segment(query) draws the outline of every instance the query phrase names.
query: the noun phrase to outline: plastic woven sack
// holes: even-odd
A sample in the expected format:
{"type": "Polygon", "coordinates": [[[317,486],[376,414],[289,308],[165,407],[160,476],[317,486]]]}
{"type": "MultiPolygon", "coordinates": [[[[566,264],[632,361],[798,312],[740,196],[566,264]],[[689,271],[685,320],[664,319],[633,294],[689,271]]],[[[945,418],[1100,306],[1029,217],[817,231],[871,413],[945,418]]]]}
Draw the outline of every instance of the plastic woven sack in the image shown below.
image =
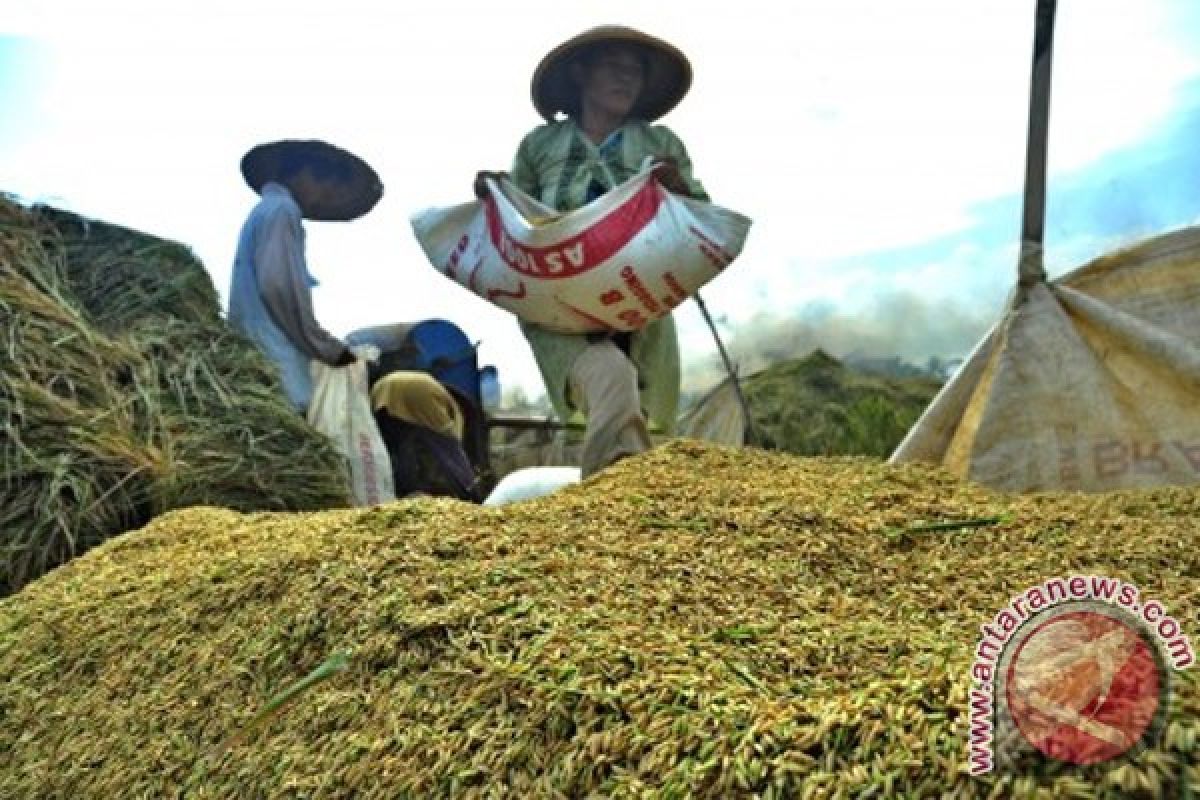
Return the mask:
{"type": "Polygon", "coordinates": [[[357,504],[361,506],[377,505],[395,500],[391,462],[372,412],[367,387],[367,366],[359,351],[360,360],[343,367],[332,367],[314,359],[309,365],[315,388],[306,417],[312,426],[331,438],[350,464],[352,488],[357,504]]]}
{"type": "Polygon", "coordinates": [[[488,181],[489,193],[485,199],[445,209],[430,209],[412,217],[413,229],[431,264],[442,273],[490,302],[544,328],[567,333],[637,330],[664,316],[724,270],[741,252],[751,221],[735,212],[665,191],[648,168],[585,207],[564,215],[527,196],[510,181],[488,181]]]}

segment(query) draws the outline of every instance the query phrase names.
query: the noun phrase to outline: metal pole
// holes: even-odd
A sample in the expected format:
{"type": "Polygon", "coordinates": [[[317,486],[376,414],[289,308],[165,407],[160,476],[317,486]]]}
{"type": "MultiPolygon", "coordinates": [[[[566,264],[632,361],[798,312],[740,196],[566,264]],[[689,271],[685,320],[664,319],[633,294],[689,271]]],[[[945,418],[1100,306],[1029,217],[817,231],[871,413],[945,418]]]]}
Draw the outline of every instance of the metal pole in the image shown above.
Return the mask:
{"type": "Polygon", "coordinates": [[[1027,142],[1027,154],[1020,250],[1018,269],[1018,284],[1021,294],[1034,285],[1046,281],[1043,259],[1047,148],[1053,40],[1056,0],[1037,0],[1036,18],[1027,142]]]}
{"type": "Polygon", "coordinates": [[[717,345],[719,353],[732,383],[736,396],[744,417],[746,427],[745,432],[745,443],[756,446],[760,442],[748,404],[744,396],[736,371],[727,353],[714,323],[698,290],[692,295],[712,333],[717,345]]]}

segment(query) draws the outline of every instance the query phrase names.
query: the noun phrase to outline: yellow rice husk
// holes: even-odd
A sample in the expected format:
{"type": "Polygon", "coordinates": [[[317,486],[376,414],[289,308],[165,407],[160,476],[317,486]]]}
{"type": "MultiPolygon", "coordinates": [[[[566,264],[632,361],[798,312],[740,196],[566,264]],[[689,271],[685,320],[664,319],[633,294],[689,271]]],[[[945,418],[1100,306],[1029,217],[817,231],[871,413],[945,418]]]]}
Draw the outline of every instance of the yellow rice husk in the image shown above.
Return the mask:
{"type": "Polygon", "coordinates": [[[958,483],[933,467],[891,467],[865,458],[813,459],[676,442],[612,468],[553,497],[496,509],[423,498],[367,510],[242,514],[208,507],[170,513],[140,531],[110,541],[0,602],[0,796],[51,798],[180,797],[207,798],[587,797],[1176,797],[1196,783],[1200,701],[1193,670],[1175,675],[1164,739],[1135,758],[1080,768],[1027,758],[1016,772],[973,778],[965,773],[968,673],[981,626],[1021,590],[1055,576],[1086,572],[1129,580],[1166,605],[1190,634],[1200,630],[1200,556],[1196,553],[1200,492],[1183,488],[1104,495],[1005,496],[958,483]],[[340,651],[350,652],[349,667],[310,689],[261,726],[237,735],[274,696],[340,651]],[[921,523],[996,517],[998,525],[896,535],[921,523]]]}

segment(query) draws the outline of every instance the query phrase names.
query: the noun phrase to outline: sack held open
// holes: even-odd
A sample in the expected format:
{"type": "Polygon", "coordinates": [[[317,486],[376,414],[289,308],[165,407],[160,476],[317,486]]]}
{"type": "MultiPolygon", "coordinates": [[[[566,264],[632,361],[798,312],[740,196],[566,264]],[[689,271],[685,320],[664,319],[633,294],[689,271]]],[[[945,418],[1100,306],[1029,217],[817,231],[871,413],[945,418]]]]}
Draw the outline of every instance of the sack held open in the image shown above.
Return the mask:
{"type": "Polygon", "coordinates": [[[360,346],[354,353],[360,360],[343,367],[333,367],[316,360],[309,363],[314,385],[314,392],[307,414],[308,423],[331,439],[349,462],[351,485],[356,503],[360,506],[373,506],[393,501],[395,497],[391,465],[387,449],[373,416],[367,385],[366,356],[372,354],[378,358],[378,348],[360,346]]]}
{"type": "Polygon", "coordinates": [[[638,330],[653,320],[664,316],[724,270],[742,250],[751,220],[735,212],[665,191],[649,167],[585,207],[562,214],[530,197],[508,181],[489,181],[486,199],[444,209],[427,210],[412,217],[413,229],[432,266],[481,297],[531,323],[562,333],[581,333],[638,330]]]}

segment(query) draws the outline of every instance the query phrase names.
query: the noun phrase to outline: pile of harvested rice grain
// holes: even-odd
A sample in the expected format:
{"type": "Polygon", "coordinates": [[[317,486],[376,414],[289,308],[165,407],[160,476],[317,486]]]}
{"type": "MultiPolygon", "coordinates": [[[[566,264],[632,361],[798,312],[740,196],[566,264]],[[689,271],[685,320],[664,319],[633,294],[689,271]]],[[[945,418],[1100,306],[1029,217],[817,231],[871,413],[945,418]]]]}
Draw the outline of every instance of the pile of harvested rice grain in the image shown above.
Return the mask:
{"type": "Polygon", "coordinates": [[[369,510],[243,515],[213,508],[174,512],[75,561],[0,603],[0,673],[9,677],[0,698],[0,797],[582,797],[1126,797],[1181,796],[1200,787],[1200,697],[1194,671],[1177,674],[1163,742],[1134,760],[1077,768],[1027,758],[1019,774],[966,775],[968,669],[981,627],[1017,593],[1051,577],[1085,572],[1123,578],[1164,602],[1192,635],[1200,630],[1200,491],[1175,489],[1106,495],[1005,496],[963,485],[931,467],[889,467],[867,459],[810,459],[678,442],[620,464],[551,498],[494,509],[426,499],[369,510]],[[343,651],[349,660],[272,715],[258,716],[280,692],[343,651]],[[999,517],[999,524],[950,530],[920,529],[919,523],[999,517]]]}

